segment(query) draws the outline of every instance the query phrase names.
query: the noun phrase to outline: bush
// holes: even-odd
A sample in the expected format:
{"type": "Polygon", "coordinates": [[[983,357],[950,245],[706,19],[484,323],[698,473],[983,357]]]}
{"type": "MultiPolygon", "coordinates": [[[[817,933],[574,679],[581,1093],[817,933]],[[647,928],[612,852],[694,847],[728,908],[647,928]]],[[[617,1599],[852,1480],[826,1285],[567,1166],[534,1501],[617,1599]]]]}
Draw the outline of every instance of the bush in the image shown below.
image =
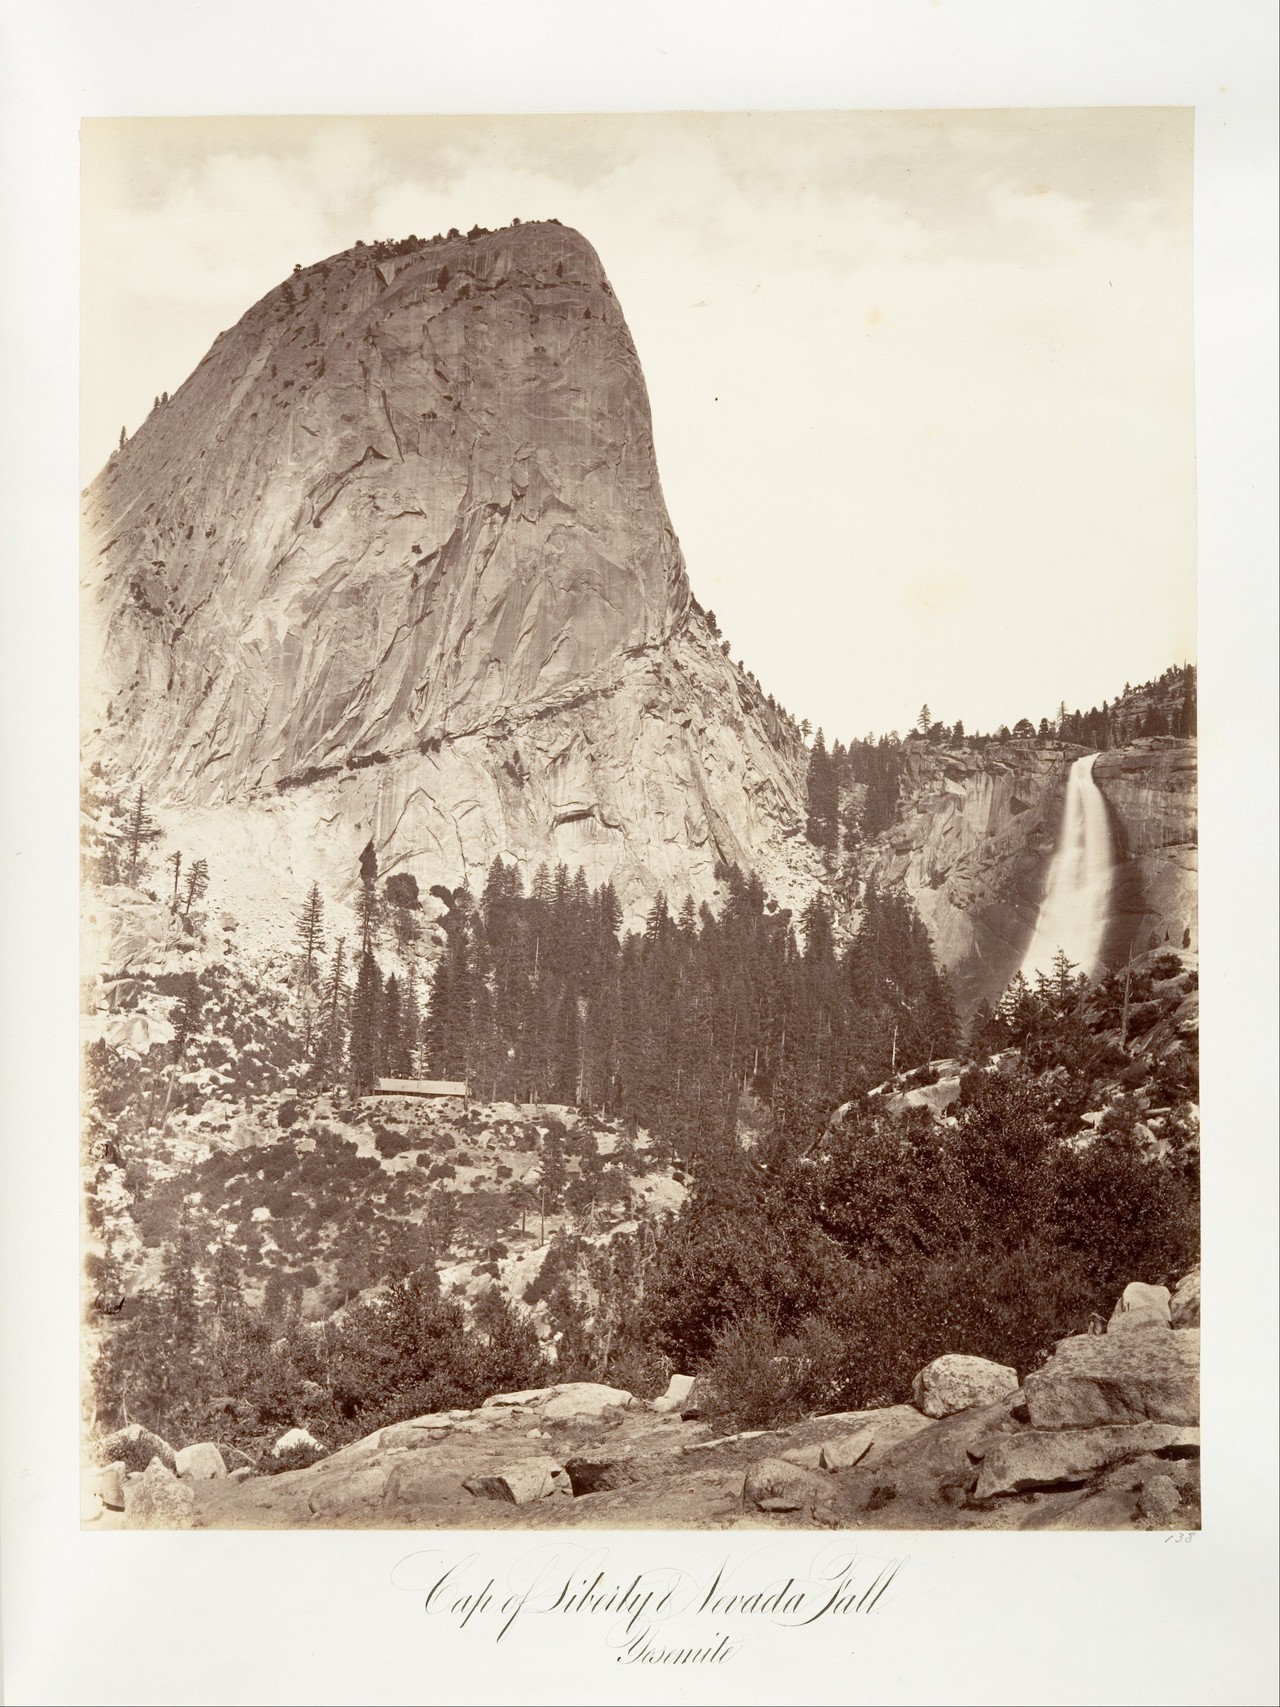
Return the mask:
{"type": "Polygon", "coordinates": [[[309,1468],[329,1455],[324,1447],[306,1442],[299,1442],[279,1452],[269,1452],[264,1454],[259,1467],[261,1473],[271,1475],[309,1468]]]}
{"type": "Polygon", "coordinates": [[[841,1390],[841,1371],[846,1349],[838,1330],[820,1317],[805,1317],[794,1334],[782,1335],[768,1317],[754,1313],[741,1320],[725,1323],[716,1334],[711,1359],[704,1373],[711,1390],[712,1415],[735,1429],[780,1427],[823,1405],[841,1390]]]}
{"type": "Polygon", "coordinates": [[[1160,954],[1149,968],[1150,976],[1158,982],[1179,976],[1182,971],[1182,961],[1179,955],[1169,950],[1160,954]]]}

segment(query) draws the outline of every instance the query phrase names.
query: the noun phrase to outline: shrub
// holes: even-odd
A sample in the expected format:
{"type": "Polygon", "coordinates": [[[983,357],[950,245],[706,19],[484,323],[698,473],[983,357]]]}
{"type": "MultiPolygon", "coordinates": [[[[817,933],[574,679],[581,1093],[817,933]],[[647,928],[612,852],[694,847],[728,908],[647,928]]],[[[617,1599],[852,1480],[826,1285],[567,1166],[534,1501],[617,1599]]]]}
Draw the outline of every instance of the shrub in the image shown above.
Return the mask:
{"type": "Polygon", "coordinates": [[[262,1473],[270,1475],[308,1468],[329,1455],[324,1447],[306,1442],[298,1442],[277,1453],[272,1451],[264,1454],[259,1467],[262,1473]]]}
{"type": "Polygon", "coordinates": [[[1165,951],[1158,956],[1149,968],[1150,976],[1158,982],[1179,976],[1182,971],[1182,961],[1179,955],[1170,951],[1165,951]]]}

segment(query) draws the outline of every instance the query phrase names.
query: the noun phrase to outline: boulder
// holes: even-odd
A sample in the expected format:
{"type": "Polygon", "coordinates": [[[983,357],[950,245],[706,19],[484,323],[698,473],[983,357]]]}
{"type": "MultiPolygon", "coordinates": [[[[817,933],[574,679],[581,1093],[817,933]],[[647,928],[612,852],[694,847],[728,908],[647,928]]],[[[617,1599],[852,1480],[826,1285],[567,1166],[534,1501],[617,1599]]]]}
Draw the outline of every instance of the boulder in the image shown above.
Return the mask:
{"type": "Polygon", "coordinates": [[[634,1458],[626,1454],[612,1455],[579,1455],[567,1460],[564,1468],[569,1478],[574,1496],[611,1491],[629,1486],[642,1479],[634,1458]]]}
{"type": "Polygon", "coordinates": [[[679,1409],[679,1413],[682,1419],[688,1420],[700,1418],[711,1413],[714,1408],[714,1394],[712,1385],[706,1376],[697,1376],[687,1391],[679,1409]]]}
{"type": "Polygon", "coordinates": [[[1157,1522],[1162,1521],[1170,1516],[1181,1507],[1182,1501],[1178,1486],[1168,1475],[1158,1475],[1147,1481],[1139,1492],[1138,1507],[1143,1516],[1157,1522]]]}
{"type": "Polygon", "coordinates": [[[1107,1466],[1147,1453],[1194,1453],[1199,1451],[1199,1429],[1155,1423],[1062,1430],[1029,1429],[998,1438],[985,1449],[975,1491],[976,1499],[1049,1488],[1061,1488],[1082,1485],[1107,1466]]]}
{"type": "Polygon", "coordinates": [[[158,1458],[165,1467],[172,1471],[176,1468],[174,1451],[165,1441],[138,1423],[132,1423],[109,1435],[102,1441],[100,1451],[105,1462],[121,1461],[127,1470],[141,1472],[146,1470],[154,1458],[158,1458]]]}
{"type": "Polygon", "coordinates": [[[743,1504],[765,1512],[783,1512],[802,1511],[816,1517],[822,1512],[830,1512],[834,1505],[834,1485],[823,1474],[780,1458],[766,1458],[753,1465],[745,1477],[742,1493],[743,1504]]]}
{"type": "Polygon", "coordinates": [[[141,1476],[127,1482],[125,1492],[125,1517],[131,1526],[143,1528],[184,1529],[193,1527],[195,1498],[190,1486],[181,1482],[157,1456],[141,1476]]]}
{"type": "Polygon", "coordinates": [[[681,1412],[695,1383],[695,1376],[672,1374],[665,1393],[651,1402],[651,1409],[660,1413],[681,1412]]]}
{"type": "Polygon", "coordinates": [[[917,1373],[912,1386],[913,1404],[928,1417],[939,1418],[978,1406],[990,1404],[1017,1390],[1019,1383],[1015,1369],[977,1357],[957,1354],[946,1354],[935,1359],[917,1373]]]}
{"type": "Polygon", "coordinates": [[[228,1479],[234,1482],[240,1482],[248,1480],[256,1476],[257,1472],[252,1465],[241,1465],[230,1471],[228,1479]]]}
{"type": "Polygon", "coordinates": [[[558,1385],[549,1399],[539,1407],[540,1420],[552,1420],[583,1417],[599,1417],[611,1408],[626,1409],[633,1403],[633,1396],[629,1391],[591,1382],[578,1382],[558,1385]]]}
{"type": "Polygon", "coordinates": [[[523,1408],[535,1411],[540,1419],[560,1420],[583,1416],[600,1417],[608,1408],[628,1408],[633,1402],[633,1396],[629,1391],[591,1382],[565,1382],[549,1387],[490,1396],[483,1401],[482,1411],[523,1408]]]}
{"type": "Polygon", "coordinates": [[[320,1442],[304,1427],[296,1427],[283,1433],[274,1443],[271,1449],[272,1456],[278,1456],[288,1451],[301,1447],[309,1447],[319,1451],[323,1450],[320,1442]]]}
{"type": "Polygon", "coordinates": [[[1201,1283],[1200,1270],[1198,1266],[1179,1281],[1172,1298],[1170,1308],[1171,1326],[1176,1329],[1200,1328],[1200,1299],[1201,1283]]]}
{"type": "Polygon", "coordinates": [[[868,1454],[875,1442],[875,1434],[868,1428],[844,1435],[823,1443],[820,1448],[820,1468],[833,1472],[851,1468],[858,1463],[868,1454]]]}
{"type": "Polygon", "coordinates": [[[541,1499],[558,1495],[573,1495],[573,1487],[567,1471],[551,1457],[539,1456],[507,1467],[494,1474],[466,1479],[462,1485],[473,1496],[523,1505],[534,1503],[541,1499]]]}
{"type": "Polygon", "coordinates": [[[227,1469],[220,1450],[215,1443],[203,1442],[182,1448],[175,1454],[177,1475],[184,1481],[199,1481],[221,1479],[227,1475],[227,1469]]]}
{"type": "Polygon", "coordinates": [[[1168,1328],[1170,1324],[1170,1293],[1166,1287],[1134,1282],[1126,1286],[1114,1309],[1107,1326],[1107,1333],[1153,1328],[1168,1328]]]}
{"type": "Polygon", "coordinates": [[[1074,1336],[1063,1341],[1043,1368],[1028,1375],[1024,1383],[1026,1411],[1032,1427],[1039,1429],[1084,1428],[1151,1421],[1193,1426],[1199,1423],[1199,1330],[1160,1334],[1154,1332],[1074,1336]]]}

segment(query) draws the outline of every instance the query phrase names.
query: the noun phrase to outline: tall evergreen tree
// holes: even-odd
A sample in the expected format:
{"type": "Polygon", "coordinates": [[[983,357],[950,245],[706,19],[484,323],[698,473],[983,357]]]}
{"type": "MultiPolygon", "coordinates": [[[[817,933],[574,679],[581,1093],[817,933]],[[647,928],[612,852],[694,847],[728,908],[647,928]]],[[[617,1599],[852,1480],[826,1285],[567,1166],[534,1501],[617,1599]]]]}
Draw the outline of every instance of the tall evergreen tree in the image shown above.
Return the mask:
{"type": "Polygon", "coordinates": [[[316,961],[324,945],[323,925],[324,913],[323,900],[317,883],[313,882],[305,902],[296,917],[297,931],[302,961],[304,986],[310,987],[314,981],[316,961]]]}
{"type": "Polygon", "coordinates": [[[350,1036],[348,1047],[348,1083],[354,1094],[361,1095],[369,1091],[383,1070],[382,1053],[383,991],[381,974],[372,952],[366,949],[361,953],[352,1003],[350,1036]]]}

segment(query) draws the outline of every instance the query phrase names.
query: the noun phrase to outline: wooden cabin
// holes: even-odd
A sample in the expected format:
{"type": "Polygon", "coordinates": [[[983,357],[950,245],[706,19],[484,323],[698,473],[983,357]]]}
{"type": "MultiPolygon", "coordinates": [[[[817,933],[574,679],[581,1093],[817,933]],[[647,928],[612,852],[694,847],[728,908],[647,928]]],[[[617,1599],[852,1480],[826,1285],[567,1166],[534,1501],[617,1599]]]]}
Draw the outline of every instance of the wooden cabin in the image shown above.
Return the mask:
{"type": "Polygon", "coordinates": [[[372,1091],[373,1095],[431,1098],[469,1098],[469,1084],[465,1081],[457,1081],[381,1078],[375,1081],[372,1091]]]}

